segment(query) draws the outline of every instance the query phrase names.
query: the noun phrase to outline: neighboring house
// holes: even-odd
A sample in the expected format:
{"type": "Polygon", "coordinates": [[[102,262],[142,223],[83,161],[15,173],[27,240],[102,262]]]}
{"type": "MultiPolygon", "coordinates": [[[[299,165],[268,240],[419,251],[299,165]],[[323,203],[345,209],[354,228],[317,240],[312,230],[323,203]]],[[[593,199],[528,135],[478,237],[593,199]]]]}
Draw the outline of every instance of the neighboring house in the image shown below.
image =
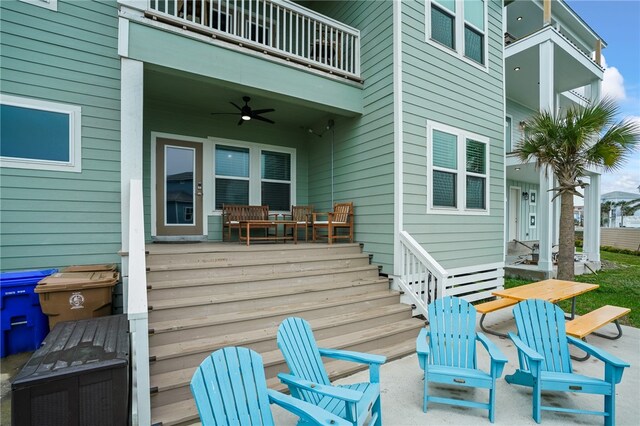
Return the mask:
{"type": "MultiPolygon", "coordinates": [[[[550,249],[558,208],[548,209],[550,184],[543,175],[505,155],[521,135],[513,127],[539,107],[556,109],[597,96],[603,69],[588,57],[600,38],[562,2],[502,1],[427,0],[423,2],[375,1],[321,1],[121,0],[116,1],[12,0],[0,2],[2,33],[2,113],[15,116],[12,134],[3,133],[1,178],[2,266],[4,270],[119,261],[118,252],[133,253],[141,247],[128,220],[143,209],[145,241],[181,239],[221,240],[221,204],[268,204],[273,213],[287,212],[290,205],[313,204],[317,211],[327,211],[336,201],[354,201],[356,237],[399,287],[417,282],[407,276],[407,256],[416,256],[437,280],[453,279],[448,291],[477,301],[502,284],[506,240],[541,240],[541,267],[550,269],[550,249]],[[239,117],[247,96],[252,110],[275,109],[260,115],[276,124],[250,117],[247,122],[239,117]],[[129,190],[141,180],[144,194],[132,200],[129,190]],[[503,48],[505,28],[515,41],[503,48]],[[569,91],[586,86],[587,99],[569,91]]],[[[143,279],[125,257],[121,265],[127,291],[146,291],[143,279]]],[[[145,319],[146,305],[129,299],[129,318],[145,319]]],[[[594,174],[587,192],[598,201],[598,174],[594,174]]]]}
{"type": "MultiPolygon", "coordinates": [[[[634,214],[629,216],[629,215],[623,217],[622,208],[620,205],[612,206],[607,219],[606,220],[607,227],[616,228],[623,226],[628,227],[640,227],[640,210],[636,210],[634,214]]],[[[636,200],[640,200],[640,194],[636,194],[623,191],[613,191],[601,195],[600,202],[622,203],[636,200]]]]}
{"type": "MultiPolygon", "coordinates": [[[[538,268],[547,275],[554,273],[551,257],[552,247],[558,243],[560,198],[550,203],[554,193],[549,190],[554,187],[552,176],[536,169],[533,161],[523,165],[513,152],[526,132],[525,122],[535,111],[544,110],[557,112],[573,105],[585,105],[599,99],[603,70],[600,61],[604,42],[564,1],[532,1],[519,0],[505,3],[505,51],[506,125],[505,149],[507,153],[506,160],[506,182],[505,243],[516,241],[540,241],[540,251],[538,268]]],[[[599,267],[600,181],[599,171],[591,170],[583,180],[590,184],[585,188],[584,214],[584,250],[589,260],[599,267]]]]}

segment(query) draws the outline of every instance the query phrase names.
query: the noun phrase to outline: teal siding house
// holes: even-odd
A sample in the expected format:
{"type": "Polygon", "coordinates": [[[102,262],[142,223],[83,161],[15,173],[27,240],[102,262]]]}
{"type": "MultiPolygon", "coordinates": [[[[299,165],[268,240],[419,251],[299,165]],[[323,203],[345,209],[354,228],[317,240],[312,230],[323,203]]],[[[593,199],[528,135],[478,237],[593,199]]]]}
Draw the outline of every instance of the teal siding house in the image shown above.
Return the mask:
{"type": "MultiPolygon", "coordinates": [[[[0,4],[0,94],[2,129],[0,176],[1,270],[40,268],[93,263],[120,263],[124,281],[122,308],[129,315],[133,335],[147,335],[144,245],[153,241],[222,241],[222,204],[268,204],[273,214],[287,213],[292,205],[313,205],[316,211],[329,211],[335,202],[353,201],[355,213],[355,237],[419,313],[424,313],[428,298],[457,294],[475,302],[503,284],[505,257],[513,240],[540,242],[540,269],[550,275],[552,246],[557,237],[558,206],[547,207],[552,180],[509,155],[525,129],[518,124],[538,108],[559,109],[597,99],[603,72],[598,59],[604,43],[563,1],[429,0],[417,1],[161,0],[3,0],[0,4]]],[[[594,170],[587,190],[585,244],[590,261],[599,261],[599,175],[594,170]]],[[[136,346],[139,392],[134,391],[134,416],[143,425],[149,420],[147,346],[136,346]]]]}

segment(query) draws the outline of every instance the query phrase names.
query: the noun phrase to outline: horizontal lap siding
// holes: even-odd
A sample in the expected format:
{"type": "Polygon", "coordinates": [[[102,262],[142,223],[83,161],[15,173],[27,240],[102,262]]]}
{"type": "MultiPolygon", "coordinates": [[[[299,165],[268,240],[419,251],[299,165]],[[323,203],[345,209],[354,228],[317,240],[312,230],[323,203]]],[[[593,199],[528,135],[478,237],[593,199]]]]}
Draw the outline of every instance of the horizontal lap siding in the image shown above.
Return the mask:
{"type": "MultiPolygon", "coordinates": [[[[383,272],[391,273],[393,260],[393,223],[394,181],[393,170],[393,22],[392,1],[353,1],[349,2],[317,2],[312,5],[321,13],[360,30],[361,34],[361,66],[364,83],[362,92],[364,113],[361,117],[350,119],[337,119],[335,123],[334,149],[333,194],[334,201],[353,201],[355,214],[355,239],[365,244],[365,250],[374,255],[373,261],[383,266],[383,272]]],[[[309,199],[318,211],[331,208],[331,132],[327,132],[321,139],[310,137],[309,142],[311,146],[309,169],[309,199]]]]}
{"type": "Polygon", "coordinates": [[[120,62],[117,53],[117,6],[115,1],[58,1],[58,12],[20,2],[2,0],[0,4],[1,74],[0,90],[4,94],[76,105],[82,107],[82,173],[76,173],[0,168],[0,232],[2,236],[0,251],[2,270],[55,267],[77,264],[119,262],[120,233],[120,62]]]}
{"type": "Polygon", "coordinates": [[[446,268],[455,268],[503,261],[504,179],[504,141],[503,130],[504,116],[502,70],[501,2],[490,1],[488,27],[488,72],[478,69],[457,56],[438,49],[425,40],[425,2],[402,2],[403,82],[403,152],[404,228],[439,262],[446,268]],[[490,216],[478,216],[426,214],[428,186],[426,148],[426,120],[431,120],[490,138],[489,168],[490,172],[489,196],[490,216]]]}
{"type": "Polygon", "coordinates": [[[519,124],[521,121],[525,121],[529,120],[531,116],[536,112],[522,105],[511,100],[507,99],[506,102],[506,114],[512,117],[512,141],[514,149],[520,142],[524,136],[519,124]]]}

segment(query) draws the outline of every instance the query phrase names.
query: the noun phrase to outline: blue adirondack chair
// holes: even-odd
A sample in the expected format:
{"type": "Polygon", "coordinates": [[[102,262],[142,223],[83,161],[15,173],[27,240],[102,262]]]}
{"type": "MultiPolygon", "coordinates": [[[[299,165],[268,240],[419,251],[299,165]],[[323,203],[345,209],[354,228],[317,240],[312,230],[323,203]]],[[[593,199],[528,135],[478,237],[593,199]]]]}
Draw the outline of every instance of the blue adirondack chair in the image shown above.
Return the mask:
{"type": "Polygon", "coordinates": [[[308,423],[316,425],[336,425],[347,426],[351,424],[330,413],[315,406],[267,388],[263,365],[261,356],[252,350],[241,347],[227,347],[214,352],[202,362],[194,374],[190,385],[203,426],[223,425],[238,426],[251,426],[255,425],[272,426],[274,422],[269,404],[276,404],[295,414],[308,423]]]}
{"type": "Polygon", "coordinates": [[[495,411],[495,391],[496,379],[500,377],[507,360],[498,347],[483,334],[475,331],[476,321],[476,310],[470,303],[455,297],[445,297],[428,304],[429,330],[422,329],[417,339],[417,350],[420,367],[424,370],[424,392],[423,409],[425,413],[429,402],[448,404],[476,408],[488,409],[490,422],[494,423],[495,411]],[[489,402],[487,403],[434,396],[429,395],[429,382],[489,389],[489,402]],[[476,349],[477,340],[487,349],[491,359],[490,372],[487,373],[477,368],[476,349]]]}
{"type": "Polygon", "coordinates": [[[541,420],[541,410],[557,411],[582,414],[603,415],[605,419],[605,425],[615,425],[615,385],[620,382],[625,367],[629,367],[629,364],[572,336],[567,336],[565,330],[565,316],[561,308],[551,303],[541,300],[532,299],[521,302],[513,309],[518,335],[509,332],[509,337],[517,347],[520,367],[514,374],[505,376],[507,383],[533,387],[533,418],[539,424],[541,420]],[[604,411],[590,411],[541,405],[541,391],[553,391],[596,394],[604,395],[604,411]],[[604,380],[573,373],[568,344],[570,343],[605,363],[604,380]]]}
{"type": "Polygon", "coordinates": [[[381,412],[379,378],[379,368],[387,359],[383,356],[347,351],[318,348],[309,324],[304,319],[291,317],[284,320],[279,327],[277,335],[278,346],[282,352],[291,374],[278,374],[279,379],[289,387],[292,396],[313,404],[349,421],[353,425],[363,425],[371,412],[370,425],[381,426],[381,412]],[[368,364],[370,373],[370,382],[333,386],[330,382],[323,363],[320,357],[327,357],[347,361],[368,364]]]}

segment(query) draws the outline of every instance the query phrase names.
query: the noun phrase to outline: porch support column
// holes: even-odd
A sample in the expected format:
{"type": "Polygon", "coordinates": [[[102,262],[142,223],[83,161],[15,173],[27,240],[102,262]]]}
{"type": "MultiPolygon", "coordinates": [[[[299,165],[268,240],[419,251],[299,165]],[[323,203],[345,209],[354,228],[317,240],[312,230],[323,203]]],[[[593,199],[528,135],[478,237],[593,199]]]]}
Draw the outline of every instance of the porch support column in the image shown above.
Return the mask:
{"type": "Polygon", "coordinates": [[[584,239],[583,250],[586,255],[588,260],[596,263],[600,263],[600,185],[600,174],[593,174],[590,178],[590,183],[585,189],[584,212],[584,239]]]}
{"type": "Polygon", "coordinates": [[[542,168],[539,173],[540,179],[540,193],[538,197],[537,221],[540,249],[538,267],[539,270],[544,271],[547,277],[551,277],[553,272],[552,253],[552,245],[553,211],[551,200],[553,194],[550,190],[553,186],[554,177],[551,171],[546,172],[542,168]]]}
{"type": "MultiPolygon", "coordinates": [[[[538,269],[545,272],[546,276],[551,277],[553,273],[553,264],[551,259],[552,251],[554,220],[554,208],[551,199],[554,194],[550,191],[553,186],[554,178],[553,172],[549,170],[541,169],[539,173],[540,189],[538,197],[537,220],[540,250],[539,256],[538,269]]],[[[554,74],[554,45],[551,41],[547,41],[539,45],[539,53],[540,57],[539,66],[539,86],[540,110],[545,110],[554,115],[556,114],[555,105],[554,74]]]]}
{"type": "Polygon", "coordinates": [[[132,390],[130,414],[132,425],[144,425],[151,424],[149,383],[148,318],[146,302],[146,284],[144,254],[144,234],[142,190],[143,170],[143,62],[127,58],[127,33],[128,23],[121,19],[119,37],[121,61],[121,226],[122,252],[128,253],[122,257],[122,269],[124,304],[124,311],[128,316],[132,341],[132,390]],[[135,207],[131,205],[131,195],[133,191],[135,207]],[[137,184],[132,187],[131,180],[138,180],[137,184]],[[133,241],[129,240],[133,234],[133,241]]]}
{"type": "MultiPolygon", "coordinates": [[[[121,227],[122,251],[126,253],[129,249],[129,220],[130,198],[130,179],[143,179],[143,62],[122,57],[121,62],[121,227]]],[[[128,276],[128,263],[127,256],[123,257],[122,273],[124,277],[128,276]]]]}
{"type": "Polygon", "coordinates": [[[601,92],[601,85],[602,81],[600,79],[596,79],[591,82],[590,87],[590,98],[592,103],[596,103],[600,100],[601,92]]]}

